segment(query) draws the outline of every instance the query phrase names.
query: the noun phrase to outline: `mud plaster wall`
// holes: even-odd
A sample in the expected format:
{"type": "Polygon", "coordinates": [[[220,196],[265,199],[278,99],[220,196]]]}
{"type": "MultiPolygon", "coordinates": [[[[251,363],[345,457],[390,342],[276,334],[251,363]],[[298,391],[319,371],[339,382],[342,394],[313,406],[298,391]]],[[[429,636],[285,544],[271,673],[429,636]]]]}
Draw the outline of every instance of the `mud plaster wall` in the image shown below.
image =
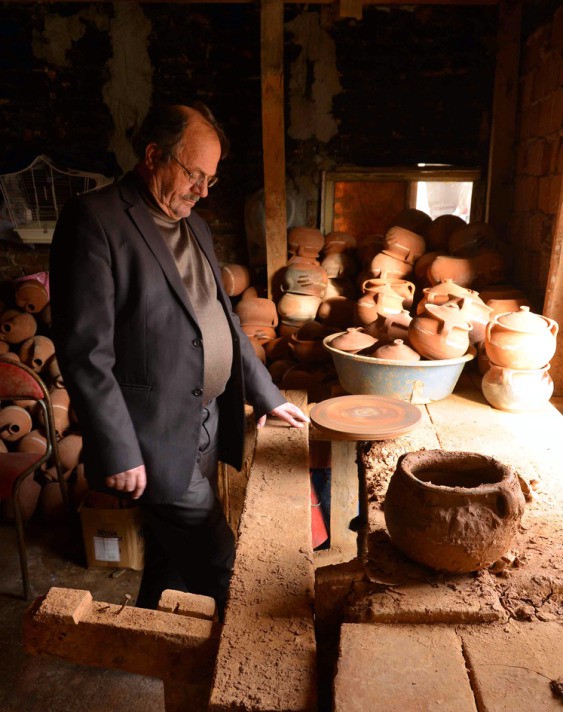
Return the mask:
{"type": "MultiPolygon", "coordinates": [[[[129,4],[0,4],[0,146],[2,171],[21,168],[42,152],[65,165],[118,175],[134,163],[127,140],[152,103],[201,99],[210,105],[231,138],[231,152],[221,167],[220,181],[200,210],[211,225],[220,261],[247,261],[244,215],[245,200],[262,187],[259,6],[255,5],[129,4]]],[[[287,5],[285,19],[286,155],[291,224],[318,224],[321,170],[343,165],[374,166],[433,162],[486,166],[495,53],[496,9],[488,7],[438,7],[364,8],[363,20],[339,19],[334,8],[287,5]]],[[[48,247],[34,248],[1,242],[0,278],[8,278],[47,267],[48,247]]]]}
{"type": "Polygon", "coordinates": [[[541,14],[528,12],[525,16],[519,87],[519,117],[516,153],[515,194],[514,214],[511,226],[511,240],[515,248],[515,271],[519,282],[535,301],[541,305],[544,296],[543,288],[547,281],[555,223],[562,188],[563,164],[563,145],[561,137],[563,126],[563,8],[551,3],[541,14]]]}

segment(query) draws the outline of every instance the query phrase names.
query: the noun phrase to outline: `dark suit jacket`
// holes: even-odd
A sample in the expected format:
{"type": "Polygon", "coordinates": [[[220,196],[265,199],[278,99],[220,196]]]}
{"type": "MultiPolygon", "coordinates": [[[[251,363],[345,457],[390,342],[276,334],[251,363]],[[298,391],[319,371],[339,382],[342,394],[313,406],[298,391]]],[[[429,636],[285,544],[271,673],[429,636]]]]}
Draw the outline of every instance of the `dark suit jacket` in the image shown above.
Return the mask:
{"type": "MultiPolygon", "coordinates": [[[[62,211],[56,227],[51,250],[50,276],[53,331],[60,367],[78,417],[84,441],[83,456],[87,476],[93,489],[104,489],[104,478],[145,463],[148,483],[144,499],[153,503],[172,502],[186,491],[195,463],[201,418],[203,379],[203,349],[199,327],[172,255],[150,215],[138,191],[138,177],[130,172],[117,184],[69,200],[62,211]]],[[[285,402],[245,335],[223,288],[209,228],[193,211],[187,220],[215,275],[219,298],[225,310],[233,339],[233,366],[227,387],[220,399],[220,458],[236,467],[241,467],[244,426],[244,400],[252,404],[258,417],[285,402]]]]}

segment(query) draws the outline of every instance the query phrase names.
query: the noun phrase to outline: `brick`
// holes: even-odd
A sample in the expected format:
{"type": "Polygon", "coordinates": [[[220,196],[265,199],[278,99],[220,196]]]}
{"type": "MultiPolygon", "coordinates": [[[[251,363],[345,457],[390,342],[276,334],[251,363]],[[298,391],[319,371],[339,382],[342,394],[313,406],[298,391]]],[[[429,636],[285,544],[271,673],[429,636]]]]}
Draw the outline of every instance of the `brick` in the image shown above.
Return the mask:
{"type": "Polygon", "coordinates": [[[482,712],[495,712],[503,710],[534,712],[561,712],[561,700],[556,698],[550,690],[549,681],[561,677],[561,662],[563,658],[563,627],[555,623],[512,623],[508,626],[477,626],[462,630],[461,636],[473,681],[473,685],[479,707],[482,712]]]}
{"type": "Polygon", "coordinates": [[[563,173],[563,142],[559,136],[558,139],[558,144],[557,153],[553,170],[550,172],[559,173],[563,173]]]}
{"type": "Polygon", "coordinates": [[[539,188],[539,178],[532,176],[528,176],[523,179],[523,207],[527,210],[533,210],[537,208],[539,188]]]}
{"type": "Polygon", "coordinates": [[[371,625],[344,624],[341,629],[340,650],[334,689],[334,712],[403,712],[418,710],[440,710],[444,712],[476,712],[476,707],[465,667],[460,640],[452,629],[425,625],[417,626],[371,625]]]}
{"type": "Polygon", "coordinates": [[[42,620],[51,617],[66,623],[78,624],[85,613],[89,612],[92,606],[92,597],[90,592],[82,590],[68,589],[52,587],[48,592],[39,609],[37,614],[37,618],[42,620]]]}
{"type": "Polygon", "coordinates": [[[554,94],[551,94],[544,99],[539,105],[540,109],[538,113],[540,118],[536,135],[545,136],[551,131],[552,119],[552,114],[554,103],[554,94]]]}
{"type": "Polygon", "coordinates": [[[546,77],[545,64],[543,64],[534,70],[534,74],[532,92],[532,103],[536,103],[544,98],[546,94],[545,85],[546,87],[546,77]]]}
{"type": "Polygon", "coordinates": [[[158,605],[158,610],[207,620],[217,620],[217,612],[215,600],[211,597],[189,593],[185,593],[173,590],[165,590],[161,595],[158,605]]]}
{"type": "Polygon", "coordinates": [[[563,128],[563,87],[559,87],[552,96],[552,105],[551,120],[549,124],[549,132],[560,132],[563,128]]]}

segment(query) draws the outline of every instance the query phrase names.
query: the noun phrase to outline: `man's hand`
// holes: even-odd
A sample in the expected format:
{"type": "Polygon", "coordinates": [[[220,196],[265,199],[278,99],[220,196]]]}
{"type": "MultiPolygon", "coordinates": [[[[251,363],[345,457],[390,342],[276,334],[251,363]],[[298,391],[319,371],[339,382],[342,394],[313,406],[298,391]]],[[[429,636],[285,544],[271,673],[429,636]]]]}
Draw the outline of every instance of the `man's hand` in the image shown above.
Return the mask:
{"type": "Polygon", "coordinates": [[[105,482],[108,487],[115,489],[121,492],[130,492],[133,499],[138,499],[143,493],[146,487],[147,480],[146,475],[146,470],[144,464],[134,468],[118,474],[105,478],[105,482]]]}
{"type": "MultiPolygon", "coordinates": [[[[279,418],[289,423],[292,427],[303,428],[305,423],[309,423],[310,421],[308,417],[301,411],[301,409],[292,403],[286,402],[274,409],[268,414],[279,418]]],[[[262,428],[266,422],[267,415],[263,415],[257,422],[257,427],[262,428]]]]}

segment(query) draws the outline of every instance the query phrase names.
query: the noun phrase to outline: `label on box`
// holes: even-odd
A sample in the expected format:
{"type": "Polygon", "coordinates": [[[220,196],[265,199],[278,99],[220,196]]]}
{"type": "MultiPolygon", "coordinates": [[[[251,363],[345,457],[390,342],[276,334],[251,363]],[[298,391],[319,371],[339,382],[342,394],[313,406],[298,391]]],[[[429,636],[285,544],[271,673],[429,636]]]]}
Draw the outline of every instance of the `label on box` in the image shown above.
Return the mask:
{"type": "Polygon", "coordinates": [[[118,562],[120,561],[120,555],[119,538],[113,538],[99,537],[93,536],[95,559],[99,561],[118,562]]]}

